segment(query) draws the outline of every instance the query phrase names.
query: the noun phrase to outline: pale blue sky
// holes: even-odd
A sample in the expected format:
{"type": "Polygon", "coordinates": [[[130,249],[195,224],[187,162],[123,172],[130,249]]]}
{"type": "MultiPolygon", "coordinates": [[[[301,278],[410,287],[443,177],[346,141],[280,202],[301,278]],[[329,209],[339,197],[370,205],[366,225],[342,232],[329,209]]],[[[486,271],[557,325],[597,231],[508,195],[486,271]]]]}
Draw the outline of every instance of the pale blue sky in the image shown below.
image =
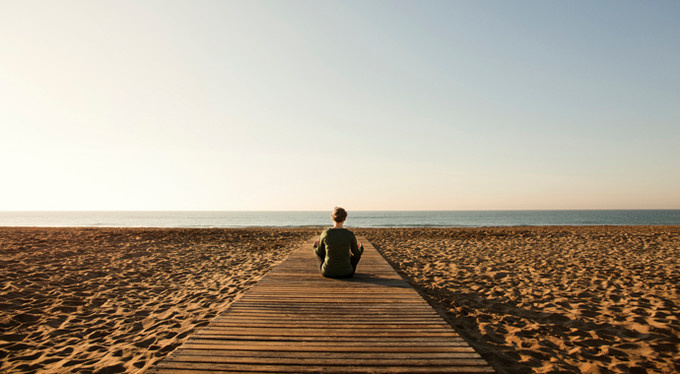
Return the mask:
{"type": "Polygon", "coordinates": [[[680,2],[672,1],[89,1],[16,1],[0,1],[0,157],[1,163],[0,210],[326,210],[338,204],[352,210],[455,209],[541,209],[680,208],[680,2]]]}

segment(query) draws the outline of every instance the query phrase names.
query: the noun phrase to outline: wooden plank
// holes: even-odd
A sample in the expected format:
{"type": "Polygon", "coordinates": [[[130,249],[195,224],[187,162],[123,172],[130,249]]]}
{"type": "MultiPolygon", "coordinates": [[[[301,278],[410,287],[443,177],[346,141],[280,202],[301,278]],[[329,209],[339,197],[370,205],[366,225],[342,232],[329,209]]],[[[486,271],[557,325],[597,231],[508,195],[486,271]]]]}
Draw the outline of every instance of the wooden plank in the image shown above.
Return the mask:
{"type": "Polygon", "coordinates": [[[365,252],[354,277],[346,279],[328,279],[319,275],[317,262],[312,252],[312,239],[275,268],[208,325],[198,331],[185,343],[147,372],[151,373],[196,373],[215,372],[280,373],[293,372],[364,373],[372,372],[406,373],[429,372],[489,373],[494,371],[389,265],[365,238],[358,238],[364,244],[365,252]]]}
{"type": "MultiPolygon", "coordinates": [[[[219,357],[225,356],[236,357],[265,357],[294,358],[302,360],[324,358],[346,358],[345,352],[316,352],[294,351],[234,351],[224,350],[214,351],[188,348],[174,354],[203,355],[219,357]]],[[[367,359],[392,359],[396,358],[405,359],[425,359],[448,358],[478,358],[479,356],[473,352],[448,352],[444,353],[428,352],[355,352],[352,357],[367,359]]]]}
{"type": "MultiPolygon", "coordinates": [[[[368,358],[355,358],[352,359],[351,365],[371,365],[386,366],[399,365],[405,362],[411,366],[471,365],[486,365],[486,361],[473,358],[452,358],[448,357],[440,358],[417,358],[405,359],[401,357],[397,357],[378,359],[372,357],[368,358]]],[[[174,356],[175,361],[186,362],[203,362],[245,364],[274,364],[293,365],[300,364],[300,359],[296,357],[262,357],[240,356],[220,356],[216,357],[203,354],[195,354],[181,353],[174,356]]],[[[347,357],[329,358],[322,358],[316,357],[305,360],[305,364],[318,366],[333,365],[348,365],[347,357]]]]}
{"type": "Polygon", "coordinates": [[[268,323],[255,320],[250,322],[214,322],[203,329],[208,330],[234,327],[247,328],[297,328],[301,329],[305,328],[312,329],[330,328],[337,329],[346,329],[350,328],[358,330],[366,329],[383,328],[397,329],[408,328],[441,328],[447,326],[444,324],[426,322],[422,323],[412,322],[377,322],[358,325],[354,323],[339,323],[332,326],[322,326],[309,323],[286,323],[278,321],[272,321],[268,323]]]}
{"type": "Polygon", "coordinates": [[[284,365],[278,366],[267,365],[263,366],[250,367],[242,366],[237,368],[228,366],[224,367],[194,368],[180,367],[181,368],[165,367],[160,367],[152,371],[157,373],[168,374],[186,374],[199,373],[201,374],[212,373],[249,374],[262,373],[336,373],[340,374],[347,373],[451,373],[471,374],[480,373],[495,373],[490,367],[473,367],[455,366],[433,367],[396,366],[388,367],[358,366],[348,366],[338,367],[328,366],[321,368],[313,366],[288,366],[284,365]]]}
{"type": "Polygon", "coordinates": [[[291,341],[279,342],[275,342],[263,340],[254,345],[252,341],[225,340],[221,341],[192,339],[181,345],[187,348],[198,349],[230,350],[245,351],[263,350],[267,351],[314,352],[474,352],[473,348],[466,344],[456,343],[432,343],[419,341],[417,348],[407,342],[394,342],[390,343],[378,342],[372,342],[371,346],[367,348],[366,343],[358,342],[296,342],[293,345],[291,341]]]}
{"type": "MultiPolygon", "coordinates": [[[[198,370],[214,372],[227,371],[234,371],[247,372],[251,370],[258,372],[289,373],[320,372],[319,367],[315,365],[278,365],[256,364],[252,365],[244,364],[204,363],[172,361],[168,362],[161,361],[157,366],[160,370],[164,368],[179,370],[186,372],[190,370],[198,370]]],[[[323,372],[336,373],[358,372],[377,373],[381,372],[396,373],[485,373],[494,372],[487,366],[477,365],[473,366],[461,365],[433,366],[418,366],[405,364],[399,365],[384,366],[372,365],[354,365],[349,363],[342,366],[334,366],[328,365],[323,368],[323,372]]]]}
{"type": "Polygon", "coordinates": [[[385,337],[390,336],[410,336],[414,337],[427,336],[440,336],[455,337],[459,336],[455,332],[441,331],[440,329],[420,330],[407,329],[401,330],[397,329],[387,330],[365,330],[361,331],[335,330],[290,329],[275,329],[274,330],[268,329],[239,329],[213,330],[198,332],[195,336],[203,338],[207,336],[239,336],[243,335],[250,336],[333,336],[338,337],[347,336],[361,338],[359,337],[381,336],[385,337]]]}
{"type": "Polygon", "coordinates": [[[290,326],[285,326],[273,328],[251,327],[218,327],[213,326],[198,331],[197,334],[201,334],[205,333],[212,334],[229,334],[240,335],[245,333],[259,335],[279,335],[281,334],[290,335],[290,334],[308,336],[333,334],[336,335],[341,334],[345,336],[380,334],[389,334],[396,333],[409,335],[414,334],[433,334],[438,333],[456,337],[459,335],[453,331],[446,331],[439,327],[423,328],[361,328],[357,329],[349,328],[342,329],[310,328],[294,328],[290,326]]]}
{"type": "MultiPolygon", "coordinates": [[[[191,340],[196,342],[196,339],[219,339],[224,341],[228,340],[236,342],[249,342],[254,340],[261,341],[280,341],[288,343],[295,342],[322,342],[326,344],[333,342],[339,343],[356,341],[357,337],[345,336],[267,336],[247,335],[233,336],[227,338],[223,336],[207,337],[196,337],[191,340]]],[[[389,341],[397,343],[402,342],[410,343],[412,345],[431,344],[438,339],[443,339],[448,342],[455,341],[464,342],[464,340],[451,340],[459,338],[453,338],[446,336],[435,337],[431,336],[426,337],[398,336],[390,336],[389,341]]],[[[361,340],[365,345],[370,342],[377,343],[385,342],[386,336],[362,336],[361,340]]]]}

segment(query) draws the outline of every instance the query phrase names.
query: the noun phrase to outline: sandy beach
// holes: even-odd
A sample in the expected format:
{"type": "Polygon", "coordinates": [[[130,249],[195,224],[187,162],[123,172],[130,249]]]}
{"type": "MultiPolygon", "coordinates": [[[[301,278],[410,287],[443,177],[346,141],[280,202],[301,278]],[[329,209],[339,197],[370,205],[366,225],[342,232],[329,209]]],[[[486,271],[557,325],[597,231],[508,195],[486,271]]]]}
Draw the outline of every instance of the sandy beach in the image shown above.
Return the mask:
{"type": "Polygon", "coordinates": [[[668,227],[554,227],[455,229],[395,229],[361,230],[401,273],[498,371],[510,373],[589,372],[643,373],[647,372],[680,373],[680,226],[668,227]]]}
{"type": "MultiPolygon", "coordinates": [[[[680,320],[679,301],[680,267],[680,227],[563,227],[444,229],[355,229],[356,233],[367,236],[409,282],[500,372],[680,372],[680,320]]],[[[88,373],[143,372],[183,342],[198,327],[203,326],[303,242],[321,231],[317,228],[281,229],[128,229],[0,228],[0,372],[77,372],[88,373]]]]}
{"type": "Polygon", "coordinates": [[[198,327],[203,326],[298,246],[318,230],[300,229],[227,229],[118,229],[0,228],[0,372],[69,372],[92,373],[142,372],[178,346],[198,327]]]}

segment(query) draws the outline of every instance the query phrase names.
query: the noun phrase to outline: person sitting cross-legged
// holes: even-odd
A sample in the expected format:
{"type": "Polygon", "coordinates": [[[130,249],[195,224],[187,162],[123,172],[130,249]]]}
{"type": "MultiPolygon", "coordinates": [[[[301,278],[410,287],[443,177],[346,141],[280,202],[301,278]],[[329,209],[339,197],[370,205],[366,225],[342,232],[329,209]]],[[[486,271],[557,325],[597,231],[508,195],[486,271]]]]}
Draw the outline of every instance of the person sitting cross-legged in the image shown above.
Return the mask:
{"type": "Polygon", "coordinates": [[[342,208],[336,206],[331,215],[334,226],[323,231],[318,241],[314,246],[314,252],[320,261],[320,272],[323,276],[331,278],[344,278],[353,276],[355,272],[363,251],[363,246],[357,243],[357,239],[353,232],[343,227],[348,213],[342,208]]]}

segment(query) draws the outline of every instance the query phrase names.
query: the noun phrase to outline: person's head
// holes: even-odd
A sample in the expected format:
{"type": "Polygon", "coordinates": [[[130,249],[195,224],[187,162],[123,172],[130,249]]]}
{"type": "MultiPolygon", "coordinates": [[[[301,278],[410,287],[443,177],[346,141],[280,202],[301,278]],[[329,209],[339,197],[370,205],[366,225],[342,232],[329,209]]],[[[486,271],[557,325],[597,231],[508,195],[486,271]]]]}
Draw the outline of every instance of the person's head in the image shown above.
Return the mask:
{"type": "Polygon", "coordinates": [[[347,216],[347,212],[343,208],[339,207],[335,207],[331,213],[331,217],[334,222],[340,223],[345,221],[347,216]]]}

